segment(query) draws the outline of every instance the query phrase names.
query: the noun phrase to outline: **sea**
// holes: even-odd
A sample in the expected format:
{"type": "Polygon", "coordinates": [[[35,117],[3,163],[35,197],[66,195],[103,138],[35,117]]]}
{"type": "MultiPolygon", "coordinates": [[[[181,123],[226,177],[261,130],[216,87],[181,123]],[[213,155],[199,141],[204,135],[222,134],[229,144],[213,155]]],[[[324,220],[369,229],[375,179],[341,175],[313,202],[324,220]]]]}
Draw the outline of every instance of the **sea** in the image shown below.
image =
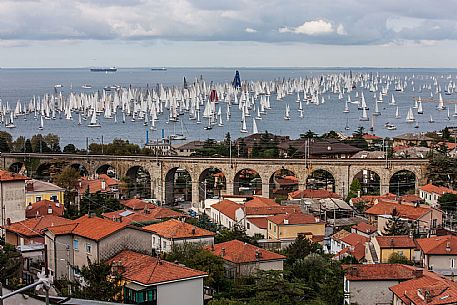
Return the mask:
{"type": "MultiPolygon", "coordinates": [[[[408,87],[402,92],[396,92],[392,85],[379,108],[381,115],[375,118],[373,134],[383,137],[390,137],[409,132],[424,132],[442,129],[446,126],[457,126],[457,115],[453,117],[454,105],[457,101],[457,92],[445,96],[445,89],[450,82],[457,82],[457,69],[332,68],[169,68],[164,71],[147,68],[119,68],[115,73],[91,72],[89,68],[55,69],[0,69],[0,97],[4,104],[7,100],[13,110],[18,100],[26,104],[34,96],[41,96],[54,93],[54,86],[60,83],[63,95],[68,95],[70,91],[77,92],[91,92],[115,85],[126,87],[130,86],[138,88],[155,87],[158,83],[167,86],[182,86],[184,77],[190,83],[201,76],[207,84],[232,82],[236,70],[240,71],[241,81],[276,80],[285,80],[295,78],[317,77],[337,73],[371,73],[375,75],[413,79],[414,85],[408,79],[408,87]],[[418,127],[405,121],[408,109],[414,105],[414,99],[420,96],[423,100],[423,115],[414,113],[418,127]],[[436,110],[438,96],[434,84],[435,80],[441,88],[441,92],[446,105],[450,110],[450,117],[447,110],[441,111],[436,110]],[[396,107],[388,105],[392,92],[399,107],[400,119],[395,118],[396,107]],[[434,101],[430,101],[430,90],[418,91],[423,84],[431,84],[434,101]],[[388,121],[398,128],[395,130],[386,130],[385,125],[388,121]],[[90,84],[93,88],[89,90],[80,88],[85,84],[90,84]],[[429,123],[430,115],[433,115],[434,123],[429,123]]],[[[297,138],[309,130],[319,134],[333,130],[350,134],[361,126],[367,131],[372,125],[370,113],[374,110],[374,94],[362,88],[357,88],[349,94],[354,101],[357,90],[364,93],[369,109],[370,122],[360,122],[361,111],[357,110],[357,105],[350,104],[350,113],[342,113],[347,95],[342,100],[338,100],[338,95],[330,92],[323,94],[326,102],[318,106],[304,103],[304,116],[300,119],[295,94],[288,95],[281,101],[276,100],[275,95],[270,96],[271,108],[261,120],[256,121],[259,132],[268,132],[297,138]],[[284,120],[284,113],[287,103],[290,107],[291,120],[284,120]],[[346,124],[351,129],[345,130],[346,124]]],[[[77,115],[73,114],[73,120],[66,120],[63,115],[54,120],[45,120],[44,130],[38,130],[40,122],[29,115],[25,121],[22,116],[15,120],[16,128],[8,129],[0,125],[0,130],[10,132],[13,137],[52,133],[60,136],[61,147],[70,143],[84,149],[87,143],[107,143],[116,138],[121,138],[140,145],[145,145],[148,127],[144,126],[142,121],[131,122],[128,118],[125,124],[121,122],[121,115],[118,110],[118,121],[99,117],[101,128],[87,128],[87,122],[78,127],[77,115]]],[[[235,106],[230,121],[225,121],[223,127],[215,126],[210,130],[205,130],[205,120],[200,124],[191,121],[187,115],[181,116],[186,141],[175,141],[176,146],[187,141],[212,139],[221,140],[229,131],[232,139],[251,134],[255,114],[247,118],[248,133],[240,133],[241,114],[235,106]]],[[[159,117],[156,131],[148,131],[148,140],[157,140],[181,130],[181,123],[167,123],[163,117],[159,117]]]]}

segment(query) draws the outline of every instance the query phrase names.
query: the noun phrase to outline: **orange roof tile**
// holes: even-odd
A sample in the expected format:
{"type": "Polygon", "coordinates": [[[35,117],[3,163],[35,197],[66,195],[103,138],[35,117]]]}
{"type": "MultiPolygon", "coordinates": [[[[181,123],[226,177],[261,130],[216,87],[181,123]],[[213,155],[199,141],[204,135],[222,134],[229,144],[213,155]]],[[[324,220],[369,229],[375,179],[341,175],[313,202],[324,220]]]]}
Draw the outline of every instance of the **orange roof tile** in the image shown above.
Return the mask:
{"type": "Polygon", "coordinates": [[[153,204],[151,204],[144,201],[140,199],[136,198],[132,198],[132,199],[125,200],[121,200],[121,204],[125,206],[130,209],[135,210],[143,210],[146,208],[144,207],[156,206],[153,204]]]}
{"type": "Polygon", "coordinates": [[[346,271],[345,276],[349,281],[372,281],[370,280],[378,281],[383,280],[387,281],[396,280],[406,280],[411,279],[416,277],[414,273],[417,268],[408,265],[396,264],[359,264],[357,265],[343,265],[343,269],[346,271]]]}
{"type": "Polygon", "coordinates": [[[344,229],[341,230],[335,233],[331,236],[332,239],[338,241],[352,233],[347,231],[344,229]]]}
{"type": "Polygon", "coordinates": [[[27,177],[19,174],[3,170],[0,170],[0,181],[4,182],[9,181],[18,181],[25,180],[31,179],[27,177]]]}
{"type": "Polygon", "coordinates": [[[299,205],[289,205],[285,206],[277,205],[279,206],[275,206],[253,207],[246,207],[245,210],[245,214],[248,215],[273,215],[289,213],[301,213],[301,209],[299,205]]]}
{"type": "Polygon", "coordinates": [[[354,246],[360,243],[364,244],[369,241],[369,238],[366,237],[355,233],[351,233],[346,236],[342,238],[341,237],[341,241],[352,246],[354,246]]]}
{"type": "Polygon", "coordinates": [[[334,258],[336,259],[340,259],[348,255],[350,255],[354,257],[357,261],[361,261],[365,256],[365,244],[363,243],[359,243],[354,246],[346,247],[344,248],[336,254],[334,258]]]}
{"type": "Polygon", "coordinates": [[[152,204],[152,209],[140,210],[120,210],[111,212],[103,213],[102,216],[106,219],[114,221],[129,223],[152,221],[158,220],[157,221],[169,218],[175,218],[188,217],[182,213],[166,208],[158,207],[152,204]],[[123,213],[127,215],[122,216],[123,213]]]}
{"type": "Polygon", "coordinates": [[[361,222],[357,224],[352,226],[351,228],[364,233],[369,234],[375,233],[377,230],[378,229],[374,226],[365,222],[361,222]]]}
{"type": "Polygon", "coordinates": [[[125,279],[143,284],[144,286],[173,281],[179,281],[199,277],[205,277],[207,273],[169,262],[147,255],[138,253],[128,250],[124,250],[108,261],[108,263],[123,265],[123,270],[122,274],[125,279]]]}
{"type": "Polygon", "coordinates": [[[25,210],[26,218],[38,217],[41,216],[50,215],[48,214],[48,210],[50,207],[52,211],[52,215],[61,216],[63,216],[64,212],[64,208],[63,204],[54,202],[49,200],[42,200],[29,205],[28,204],[26,211],[25,210]]]}
{"type": "Polygon", "coordinates": [[[233,220],[236,221],[236,217],[235,215],[237,210],[243,207],[240,205],[232,201],[225,199],[215,204],[211,205],[211,207],[233,220]]]}
{"type": "Polygon", "coordinates": [[[290,214],[281,214],[273,216],[268,217],[267,219],[272,222],[279,225],[288,225],[307,224],[313,224],[317,223],[316,219],[313,215],[309,214],[297,213],[292,213],[290,214]]]}
{"type": "Polygon", "coordinates": [[[246,202],[244,204],[245,207],[262,207],[277,206],[281,206],[273,200],[268,198],[258,196],[254,196],[253,199],[249,200],[246,202]]]}
{"type": "Polygon", "coordinates": [[[457,255],[457,236],[449,235],[444,236],[439,236],[427,238],[417,239],[416,241],[418,245],[423,252],[428,255],[457,255]]]}
{"type": "Polygon", "coordinates": [[[61,217],[54,215],[46,215],[40,217],[27,219],[25,220],[13,223],[10,225],[4,226],[5,230],[24,236],[29,237],[41,236],[44,230],[49,227],[70,224],[73,222],[71,220],[61,217]]]}
{"type": "Polygon", "coordinates": [[[206,248],[216,255],[221,257],[225,260],[235,263],[239,264],[246,263],[250,263],[259,261],[280,260],[284,260],[286,257],[282,255],[257,247],[253,245],[242,242],[237,240],[230,241],[206,247],[206,248]]]}
{"type": "Polygon", "coordinates": [[[288,194],[292,199],[311,198],[323,199],[328,198],[333,198],[337,199],[341,198],[341,196],[335,193],[326,190],[320,189],[315,190],[313,189],[308,189],[304,190],[297,190],[288,194]]]}
{"type": "Polygon", "coordinates": [[[420,190],[430,193],[435,193],[441,195],[447,193],[457,194],[457,191],[444,187],[440,186],[436,186],[432,184],[429,183],[421,187],[420,190]]]}
{"type": "Polygon", "coordinates": [[[405,204],[400,204],[396,202],[379,201],[379,202],[364,212],[367,214],[374,215],[391,215],[394,209],[398,212],[400,217],[409,219],[416,220],[429,213],[432,209],[431,207],[417,206],[418,207],[405,204]]]}
{"type": "Polygon", "coordinates": [[[375,237],[381,249],[382,248],[416,248],[416,244],[412,238],[406,235],[400,235],[398,236],[377,236],[375,237]]]}
{"type": "Polygon", "coordinates": [[[262,229],[267,229],[268,223],[267,217],[249,217],[251,218],[247,218],[247,222],[248,221],[257,227],[257,228],[262,229]]]}
{"type": "Polygon", "coordinates": [[[80,181],[79,192],[82,193],[86,192],[88,189],[91,194],[99,192],[105,193],[109,192],[113,192],[115,188],[119,183],[116,179],[110,178],[110,184],[108,184],[106,180],[102,178],[96,179],[89,179],[86,177],[82,177],[80,181]],[[103,182],[105,180],[105,187],[103,190],[102,185],[102,180],[103,182]]]}
{"type": "Polygon", "coordinates": [[[143,227],[143,230],[149,231],[157,234],[163,237],[170,239],[200,238],[201,237],[210,237],[215,235],[215,233],[192,225],[175,219],[170,219],[170,220],[155,224],[153,224],[143,227]]]}

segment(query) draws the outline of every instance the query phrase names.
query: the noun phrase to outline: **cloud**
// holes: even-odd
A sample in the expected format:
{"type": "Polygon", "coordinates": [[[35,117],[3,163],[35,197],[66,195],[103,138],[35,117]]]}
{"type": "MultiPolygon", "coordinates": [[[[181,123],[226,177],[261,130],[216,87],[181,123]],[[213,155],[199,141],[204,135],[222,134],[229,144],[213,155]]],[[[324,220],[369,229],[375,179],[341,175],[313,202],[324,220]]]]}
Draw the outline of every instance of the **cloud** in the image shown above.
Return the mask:
{"type": "Polygon", "coordinates": [[[245,27],[245,32],[250,33],[255,33],[258,31],[252,28],[248,27],[246,29],[245,27]]]}
{"type": "Polygon", "coordinates": [[[301,25],[297,27],[283,27],[279,28],[279,32],[282,33],[289,33],[287,32],[298,34],[311,35],[311,36],[327,34],[332,33],[335,31],[331,23],[328,22],[321,19],[317,20],[316,20],[305,22],[301,25]]]}

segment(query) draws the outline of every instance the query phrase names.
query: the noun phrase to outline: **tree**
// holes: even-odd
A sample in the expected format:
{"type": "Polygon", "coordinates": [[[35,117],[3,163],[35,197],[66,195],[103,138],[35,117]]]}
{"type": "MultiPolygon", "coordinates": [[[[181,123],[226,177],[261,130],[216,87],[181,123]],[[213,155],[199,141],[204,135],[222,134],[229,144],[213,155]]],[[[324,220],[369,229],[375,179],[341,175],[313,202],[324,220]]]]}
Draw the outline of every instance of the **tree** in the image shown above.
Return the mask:
{"type": "Polygon", "coordinates": [[[442,210],[450,210],[455,211],[455,209],[457,206],[457,194],[448,193],[444,193],[438,200],[438,204],[439,203],[442,210]]]}
{"type": "Polygon", "coordinates": [[[60,146],[60,137],[55,134],[50,133],[45,136],[44,135],[44,140],[50,148],[52,151],[57,153],[61,151],[60,146]]]}
{"type": "Polygon", "coordinates": [[[348,198],[347,196],[347,201],[353,198],[354,198],[358,197],[359,193],[361,190],[361,184],[359,180],[358,179],[354,179],[351,184],[349,189],[348,198]]]}
{"type": "Polygon", "coordinates": [[[199,219],[194,218],[190,218],[186,219],[186,222],[198,227],[209,231],[216,232],[218,228],[218,225],[212,222],[209,216],[205,213],[203,213],[197,218],[199,219]]]}
{"type": "Polygon", "coordinates": [[[302,259],[312,253],[324,253],[321,245],[313,242],[304,236],[299,235],[294,242],[289,245],[285,250],[284,253],[287,257],[286,264],[291,265],[297,260],[302,259]]]}
{"type": "Polygon", "coordinates": [[[25,152],[28,153],[32,153],[33,151],[32,145],[30,139],[27,139],[25,143],[25,152]]]}
{"type": "Polygon", "coordinates": [[[412,261],[408,260],[404,255],[397,252],[394,252],[389,256],[388,261],[389,264],[402,264],[413,265],[412,261]]]}
{"type": "Polygon", "coordinates": [[[24,136],[19,136],[12,144],[12,150],[15,152],[24,152],[25,150],[25,144],[26,140],[24,136]]]}
{"type": "Polygon", "coordinates": [[[237,240],[255,245],[257,245],[257,240],[254,238],[247,235],[245,229],[241,226],[239,224],[235,224],[231,229],[225,228],[221,229],[215,237],[215,243],[221,243],[233,240],[237,240]]]}
{"type": "Polygon", "coordinates": [[[408,235],[409,233],[409,228],[407,224],[404,220],[402,220],[399,213],[396,208],[394,208],[391,213],[391,217],[386,224],[384,228],[384,235],[388,236],[401,235],[408,235]]]}
{"type": "Polygon", "coordinates": [[[81,177],[79,171],[73,167],[67,166],[62,171],[55,179],[56,184],[63,188],[67,191],[73,191],[77,186],[81,177]]]}
{"type": "Polygon", "coordinates": [[[5,244],[0,250],[0,281],[5,285],[8,283],[9,286],[14,286],[20,283],[21,278],[22,274],[22,257],[20,253],[16,250],[14,246],[9,244],[5,244]]]}
{"type": "Polygon", "coordinates": [[[63,150],[63,153],[69,153],[73,154],[77,152],[77,150],[74,144],[69,144],[65,146],[63,150]]]}
{"type": "Polygon", "coordinates": [[[428,180],[433,182],[433,184],[440,186],[452,187],[453,188],[457,187],[457,160],[451,158],[445,154],[435,153],[431,155],[429,164],[427,170],[427,176],[428,180]]]}
{"type": "Polygon", "coordinates": [[[6,141],[6,144],[9,148],[8,152],[9,150],[10,152],[12,145],[12,138],[11,134],[8,134],[10,133],[4,131],[0,131],[0,138],[4,140],[5,143],[6,141]]]}
{"type": "Polygon", "coordinates": [[[6,140],[2,137],[0,137],[0,152],[10,152],[10,148],[6,140]]]}
{"type": "Polygon", "coordinates": [[[120,294],[122,290],[122,286],[118,284],[122,280],[122,276],[120,273],[112,272],[112,264],[107,264],[103,262],[96,262],[92,263],[88,257],[88,266],[83,266],[80,272],[82,278],[84,279],[85,285],[80,287],[76,291],[74,295],[76,297],[95,300],[106,301],[116,301],[116,296],[120,294]]]}
{"type": "Polygon", "coordinates": [[[305,138],[310,139],[317,138],[318,135],[314,132],[310,130],[308,130],[305,134],[301,134],[300,136],[301,138],[305,138]]]}

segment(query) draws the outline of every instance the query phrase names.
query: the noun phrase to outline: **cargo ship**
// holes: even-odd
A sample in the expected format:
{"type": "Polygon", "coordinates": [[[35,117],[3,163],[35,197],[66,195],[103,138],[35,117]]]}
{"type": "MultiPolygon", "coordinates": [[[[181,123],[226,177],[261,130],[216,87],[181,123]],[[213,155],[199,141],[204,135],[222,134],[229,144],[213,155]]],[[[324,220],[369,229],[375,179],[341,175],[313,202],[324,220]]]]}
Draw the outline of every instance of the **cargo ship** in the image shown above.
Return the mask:
{"type": "Polygon", "coordinates": [[[93,68],[90,68],[90,71],[93,72],[116,72],[117,70],[117,68],[115,67],[97,67],[93,68]]]}

